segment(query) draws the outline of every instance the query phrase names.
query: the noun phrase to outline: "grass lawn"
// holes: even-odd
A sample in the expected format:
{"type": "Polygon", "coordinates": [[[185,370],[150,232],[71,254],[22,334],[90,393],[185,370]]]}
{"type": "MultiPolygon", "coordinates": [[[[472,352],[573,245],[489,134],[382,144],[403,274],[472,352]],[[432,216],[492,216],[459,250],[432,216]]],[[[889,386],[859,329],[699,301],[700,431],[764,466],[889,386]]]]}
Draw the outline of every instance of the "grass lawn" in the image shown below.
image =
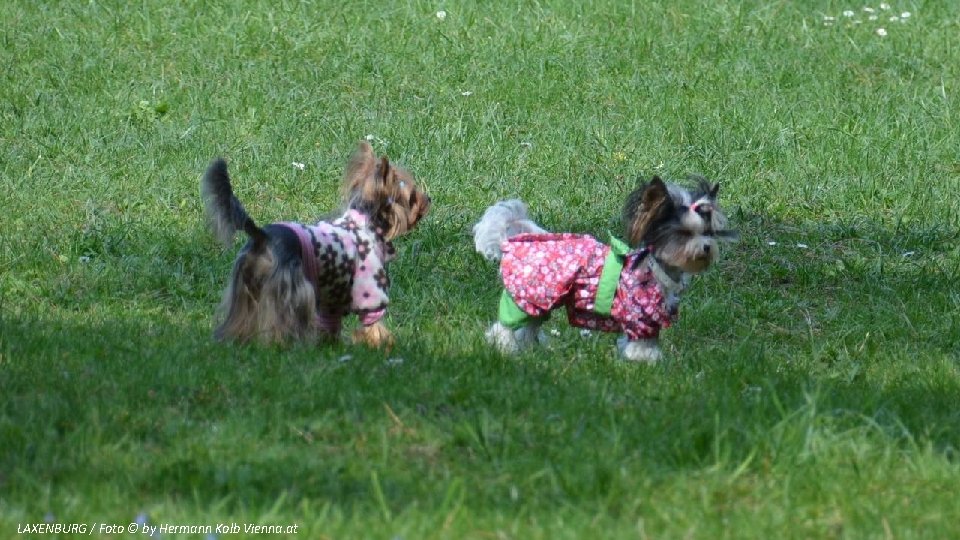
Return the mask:
{"type": "Polygon", "coordinates": [[[50,2],[11,0],[0,3],[0,367],[0,537],[53,538],[27,526],[85,524],[85,532],[58,537],[136,537],[100,525],[164,527],[161,538],[758,538],[960,538],[960,129],[960,5],[943,1],[890,1],[888,8],[836,1],[384,2],[50,2]],[[548,229],[606,234],[637,177],[657,173],[678,181],[696,171],[721,182],[721,202],[743,238],[686,293],[679,322],[662,335],[666,361],[651,368],[618,362],[612,335],[584,337],[555,318],[550,347],[504,359],[482,343],[499,295],[497,268],[473,252],[470,228],[488,204],[520,196],[548,229]],[[363,137],[416,173],[435,201],[431,214],[414,233],[398,241],[389,322],[400,342],[391,355],[349,346],[240,347],[212,342],[213,313],[236,250],[221,250],[204,227],[198,192],[201,171],[218,154],[229,159],[239,197],[256,220],[313,219],[337,207],[340,174],[351,148],[363,137]],[[239,533],[170,528],[237,523],[239,533]],[[297,527],[263,535],[244,529],[249,524],[297,527]]]}

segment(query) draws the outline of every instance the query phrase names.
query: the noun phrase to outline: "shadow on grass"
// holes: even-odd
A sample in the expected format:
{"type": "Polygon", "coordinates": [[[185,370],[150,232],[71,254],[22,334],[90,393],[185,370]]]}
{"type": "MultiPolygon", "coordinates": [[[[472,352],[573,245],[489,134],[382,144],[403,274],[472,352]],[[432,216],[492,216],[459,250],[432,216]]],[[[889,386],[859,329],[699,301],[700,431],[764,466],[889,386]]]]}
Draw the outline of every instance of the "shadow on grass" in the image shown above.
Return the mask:
{"type": "MultiPolygon", "coordinates": [[[[582,341],[583,352],[547,350],[508,360],[490,353],[479,342],[480,327],[463,335],[415,339],[416,333],[398,327],[401,344],[391,355],[349,347],[240,347],[211,343],[208,330],[165,316],[124,319],[40,321],[3,319],[0,335],[2,409],[0,479],[10,500],[37,510],[45,491],[86,498],[110,485],[136,509],[174,497],[227,509],[270,508],[282,494],[293,508],[300,501],[328,502],[345,509],[440,504],[454,481],[469,487],[471,506],[493,509],[511,507],[510,489],[520,489],[534,506],[611,501],[617,492],[638,488],[624,474],[654,482],[679,472],[747,462],[754,453],[785,466],[804,457],[811,434],[860,433],[879,444],[907,448],[929,443],[953,460],[960,441],[955,403],[959,392],[955,366],[931,360],[906,372],[890,362],[891,377],[824,378],[804,362],[775,364],[756,342],[714,346],[654,368],[619,364],[590,340],[582,341]]],[[[453,292],[448,304],[455,310],[461,298],[453,292]]],[[[429,326],[429,321],[412,319],[408,326],[429,326]]],[[[698,332],[712,323],[695,320],[698,332]]]]}
{"type": "MultiPolygon", "coordinates": [[[[109,484],[138,506],[173,497],[229,508],[270,507],[283,494],[287,501],[326,501],[344,508],[440,504],[454,481],[469,486],[471,505],[496,509],[513,505],[509,494],[518,489],[537,505],[617,500],[612,495],[637,488],[623,474],[652,482],[678,472],[743,463],[759,455],[774,466],[806,459],[812,435],[849,435],[905,450],[928,445],[952,461],[958,447],[957,313],[955,232],[942,229],[889,231],[871,224],[798,226],[747,215],[735,217],[744,238],[715,269],[698,278],[685,301],[682,320],[663,336],[673,360],[656,367],[622,365],[614,359],[608,335],[507,359],[491,353],[481,342],[485,321],[493,315],[498,285],[495,266],[473,253],[470,231],[475,216],[452,214],[399,241],[391,322],[402,344],[391,355],[350,347],[239,347],[211,342],[207,320],[133,305],[128,316],[84,316],[97,302],[74,303],[71,316],[16,319],[4,312],[0,321],[0,448],[0,488],[29,508],[48,490],[85,497],[109,484]]],[[[120,303],[179,281],[174,270],[195,274],[188,293],[171,294],[214,306],[214,276],[229,272],[229,254],[211,255],[197,238],[170,248],[160,265],[141,264],[140,284],[108,283],[120,303]]],[[[614,224],[597,218],[566,229],[601,235],[614,224]]]]}

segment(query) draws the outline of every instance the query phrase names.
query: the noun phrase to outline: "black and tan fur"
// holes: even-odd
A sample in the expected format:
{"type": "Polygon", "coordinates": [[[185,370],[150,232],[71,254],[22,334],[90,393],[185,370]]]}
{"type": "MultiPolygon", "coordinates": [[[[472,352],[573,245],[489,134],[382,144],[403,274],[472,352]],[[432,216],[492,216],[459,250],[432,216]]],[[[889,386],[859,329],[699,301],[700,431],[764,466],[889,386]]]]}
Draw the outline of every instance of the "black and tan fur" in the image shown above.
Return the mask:
{"type": "MultiPolygon", "coordinates": [[[[219,241],[229,248],[237,231],[243,231],[250,239],[236,257],[230,282],[224,293],[219,312],[221,321],[213,334],[221,340],[274,342],[301,341],[336,337],[319,333],[314,323],[317,312],[318,292],[304,275],[301,245],[296,235],[286,226],[275,224],[259,227],[248,214],[233,192],[225,160],[217,159],[210,164],[201,182],[201,193],[210,227],[219,241]]],[[[343,182],[344,211],[355,210],[365,215],[387,241],[411,231],[426,214],[430,205],[430,198],[418,188],[411,173],[389,162],[387,157],[376,158],[370,145],[362,140],[348,161],[343,182]]],[[[391,332],[380,322],[359,328],[354,334],[354,341],[376,347],[393,345],[391,332]]]]}

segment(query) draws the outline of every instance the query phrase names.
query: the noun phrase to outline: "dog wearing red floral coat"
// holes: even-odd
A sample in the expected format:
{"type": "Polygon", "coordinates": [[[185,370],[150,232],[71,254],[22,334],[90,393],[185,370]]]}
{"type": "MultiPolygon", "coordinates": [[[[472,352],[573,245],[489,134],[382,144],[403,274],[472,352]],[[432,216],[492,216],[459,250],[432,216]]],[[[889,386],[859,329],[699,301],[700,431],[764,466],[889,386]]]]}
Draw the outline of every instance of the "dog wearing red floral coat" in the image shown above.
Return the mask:
{"type": "Polygon", "coordinates": [[[201,192],[207,216],[214,233],[225,246],[230,246],[237,231],[243,230],[250,238],[236,258],[229,286],[225,290],[220,310],[222,320],[213,333],[218,340],[281,342],[292,340],[336,339],[340,334],[342,318],[349,314],[358,315],[361,325],[353,334],[353,341],[375,347],[392,347],[393,336],[381,321],[389,301],[387,265],[396,255],[391,240],[412,230],[428,212],[431,200],[416,184],[412,175],[383,156],[377,160],[369,143],[361,141],[348,162],[344,178],[344,209],[338,217],[309,224],[281,222],[258,227],[233,192],[225,160],[218,159],[211,163],[201,182],[201,192]]]}
{"type": "Polygon", "coordinates": [[[501,351],[510,354],[546,340],[540,328],[553,310],[563,307],[572,326],[605,332],[620,333],[618,348],[622,357],[630,361],[656,363],[662,355],[658,342],[660,329],[670,326],[677,319],[679,298],[692,275],[706,270],[718,257],[719,242],[734,240],[737,234],[727,228],[727,220],[717,204],[718,186],[698,177],[696,188],[689,190],[654,177],[651,181],[642,184],[628,196],[622,215],[626,243],[613,236],[607,244],[585,234],[547,232],[529,218],[524,203],[516,199],[499,202],[488,208],[473,230],[476,250],[488,259],[500,261],[500,272],[504,287],[500,300],[498,319],[486,332],[487,340],[501,351]]]}

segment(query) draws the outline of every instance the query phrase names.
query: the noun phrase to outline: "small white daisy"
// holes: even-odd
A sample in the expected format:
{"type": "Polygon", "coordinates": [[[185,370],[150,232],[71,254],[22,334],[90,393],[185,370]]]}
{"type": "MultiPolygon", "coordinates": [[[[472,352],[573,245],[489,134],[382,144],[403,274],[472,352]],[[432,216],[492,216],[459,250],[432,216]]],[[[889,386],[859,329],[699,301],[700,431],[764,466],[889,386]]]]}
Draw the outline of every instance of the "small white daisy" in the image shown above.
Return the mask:
{"type": "Polygon", "coordinates": [[[776,246],[777,244],[777,242],[775,241],[769,241],[768,240],[767,245],[772,246],[776,246]]]}
{"type": "Polygon", "coordinates": [[[900,16],[902,19],[906,19],[911,17],[911,12],[907,11],[903,12],[902,12],[900,16]]]}
{"type": "Polygon", "coordinates": [[[305,169],[305,164],[300,162],[293,162],[292,165],[295,169],[302,171],[305,169]]]}
{"type": "Polygon", "coordinates": [[[878,16],[876,15],[870,15],[867,20],[874,21],[878,19],[878,16]]]}
{"type": "Polygon", "coordinates": [[[868,6],[864,6],[862,9],[864,12],[871,13],[875,12],[874,8],[868,6]]]}
{"type": "Polygon", "coordinates": [[[832,16],[824,15],[823,18],[824,21],[827,22],[835,21],[836,19],[836,18],[832,16]]]}
{"type": "Polygon", "coordinates": [[[851,10],[846,10],[841,14],[846,17],[853,17],[855,13],[851,10]]]}
{"type": "Polygon", "coordinates": [[[468,96],[472,95],[473,92],[471,91],[464,91],[460,93],[462,94],[460,95],[464,96],[468,96]]]}
{"type": "Polygon", "coordinates": [[[888,10],[890,9],[890,5],[886,3],[881,3],[879,6],[881,10],[888,10]]]}
{"type": "Polygon", "coordinates": [[[447,15],[446,11],[442,10],[440,10],[436,12],[436,16],[438,20],[443,20],[445,19],[447,15]]]}
{"type": "Polygon", "coordinates": [[[376,137],[372,134],[368,134],[365,136],[365,140],[369,141],[373,141],[375,138],[376,137]]]}
{"type": "Polygon", "coordinates": [[[808,247],[808,245],[803,243],[797,243],[796,246],[797,248],[802,249],[807,249],[808,247]]]}
{"type": "Polygon", "coordinates": [[[892,22],[897,22],[900,20],[898,16],[894,15],[894,16],[889,17],[889,21],[892,22]]]}
{"type": "Polygon", "coordinates": [[[883,37],[887,35],[887,31],[883,28],[879,28],[876,30],[876,34],[881,37],[883,37]]]}

